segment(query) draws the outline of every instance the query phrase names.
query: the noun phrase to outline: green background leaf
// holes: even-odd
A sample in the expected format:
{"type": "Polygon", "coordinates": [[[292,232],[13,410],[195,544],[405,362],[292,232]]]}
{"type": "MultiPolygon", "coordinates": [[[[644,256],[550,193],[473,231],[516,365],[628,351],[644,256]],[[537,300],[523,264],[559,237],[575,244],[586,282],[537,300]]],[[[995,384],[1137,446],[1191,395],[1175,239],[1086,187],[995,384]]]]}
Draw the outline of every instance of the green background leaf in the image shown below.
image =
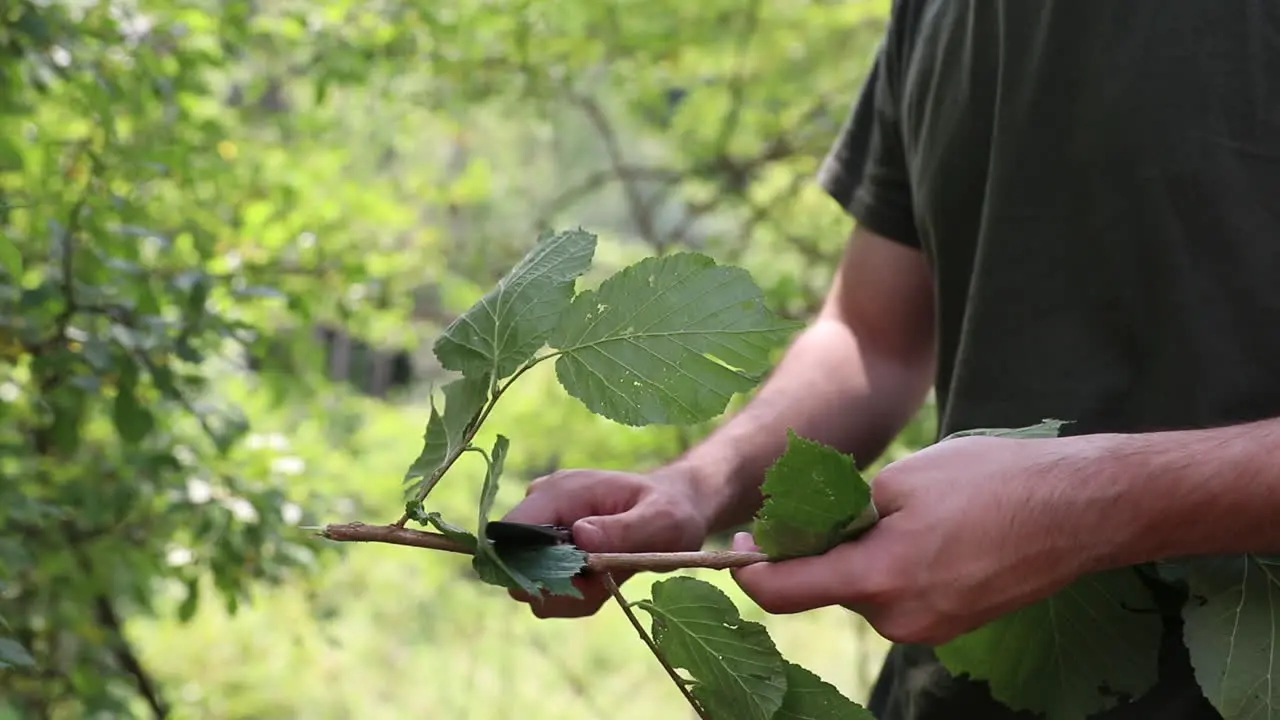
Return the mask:
{"type": "Polygon", "coordinates": [[[722,413],[732,395],[753,389],[772,364],[772,353],[781,347],[801,325],[778,317],[765,306],[762,292],[744,269],[717,265],[706,255],[685,252],[645,259],[606,279],[597,290],[585,291],[576,297],[549,343],[563,354],[556,361],[557,376],[566,391],[594,412],[626,425],[687,424],[708,420],[722,413]]]}
{"type": "Polygon", "coordinates": [[[953,675],[967,675],[989,683],[993,696],[1013,709],[1046,712],[1047,720],[1081,720],[1116,705],[1118,696],[1138,697],[1153,686],[1157,678],[1157,655],[1163,630],[1161,616],[1153,610],[1151,593],[1133,569],[1124,569],[1084,577],[1052,597],[1026,607],[937,648],[937,655],[953,675]]]}
{"type": "Polygon", "coordinates": [[[0,268],[3,268],[15,282],[22,277],[23,269],[23,264],[21,252],[17,246],[7,237],[0,233],[0,268]]]}
{"type": "Polygon", "coordinates": [[[0,669],[8,667],[30,667],[34,665],[35,661],[25,648],[14,640],[7,638],[0,638],[0,669]]]}
{"type": "Polygon", "coordinates": [[[1280,610],[1280,566],[1265,558],[1249,557],[1198,558],[1185,562],[1190,599],[1183,610],[1185,640],[1197,680],[1206,696],[1225,720],[1275,720],[1280,717],[1280,679],[1273,676],[1280,644],[1280,630],[1277,626],[1277,614],[1280,610]]]}
{"type": "Polygon", "coordinates": [[[152,413],[137,397],[138,381],[138,368],[133,362],[126,362],[122,371],[113,405],[113,420],[121,439],[130,444],[137,444],[153,430],[155,422],[152,413]]]}

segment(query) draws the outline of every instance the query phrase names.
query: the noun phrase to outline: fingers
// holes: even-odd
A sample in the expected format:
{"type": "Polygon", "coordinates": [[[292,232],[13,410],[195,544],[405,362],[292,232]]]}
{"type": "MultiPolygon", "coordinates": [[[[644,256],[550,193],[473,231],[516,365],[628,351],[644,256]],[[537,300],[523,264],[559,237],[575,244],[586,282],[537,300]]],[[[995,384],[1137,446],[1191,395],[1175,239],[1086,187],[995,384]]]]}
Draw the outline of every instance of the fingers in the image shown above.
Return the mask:
{"type": "MultiPolygon", "coordinates": [[[[877,544],[872,537],[873,530],[861,540],[841,544],[822,555],[755,564],[732,570],[734,579],[746,594],[764,610],[773,614],[792,614],[832,605],[842,605],[863,614],[884,601],[886,592],[894,586],[883,562],[877,559],[877,544]]],[[[748,533],[739,533],[734,540],[734,550],[758,551],[748,533]]]]}
{"type": "MultiPolygon", "coordinates": [[[[515,599],[529,605],[532,613],[537,617],[545,619],[552,618],[574,618],[590,616],[599,610],[609,599],[609,593],[598,576],[588,575],[573,579],[573,584],[582,593],[583,598],[579,600],[571,597],[545,595],[539,598],[533,598],[524,593],[512,590],[508,593],[515,599]]],[[[634,573],[614,573],[614,580],[620,585],[634,573]]]]}
{"type": "Polygon", "coordinates": [[[526,498],[504,517],[505,521],[538,524],[572,525],[582,518],[597,515],[609,515],[623,512],[634,506],[644,488],[639,483],[609,482],[600,473],[591,471],[561,471],[534,481],[528,488],[526,498]]]}
{"type": "MultiPolygon", "coordinates": [[[[592,471],[563,471],[540,479],[531,484],[525,500],[503,518],[510,522],[545,523],[572,526],[575,545],[588,553],[607,552],[660,551],[687,548],[691,541],[686,518],[653,492],[652,486],[629,474],[592,471]]],[[[532,598],[522,592],[510,592],[513,598],[529,604],[534,615],[541,618],[586,616],[596,613],[610,596],[599,577],[588,574],[573,581],[584,598],[550,597],[532,598]]],[[[614,573],[614,579],[620,585],[634,573],[614,573]]]]}

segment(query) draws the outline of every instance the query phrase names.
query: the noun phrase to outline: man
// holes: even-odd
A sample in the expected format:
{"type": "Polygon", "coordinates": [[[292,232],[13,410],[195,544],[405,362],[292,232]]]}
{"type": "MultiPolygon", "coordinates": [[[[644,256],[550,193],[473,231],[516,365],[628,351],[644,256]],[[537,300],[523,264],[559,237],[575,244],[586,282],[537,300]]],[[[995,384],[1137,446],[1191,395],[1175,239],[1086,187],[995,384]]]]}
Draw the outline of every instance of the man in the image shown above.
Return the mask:
{"type": "MultiPolygon", "coordinates": [[[[769,612],[790,613],[838,603],[860,613],[895,645],[873,694],[872,711],[885,720],[1022,718],[991,700],[984,685],[948,676],[929,648],[1052,593],[1086,573],[1171,557],[1280,551],[1280,466],[1280,277],[1280,2],[1259,0],[899,0],[869,80],[821,173],[821,183],[858,222],[821,313],[798,338],[753,402],[694,450],[649,476],[580,470],[540,478],[509,520],[572,523],[576,539],[588,551],[669,551],[697,549],[708,532],[747,521],[759,504],[762,472],[783,450],[787,427],[871,461],[914,414],[931,384],[937,388],[941,435],[976,427],[1018,427],[1050,417],[1074,421],[1070,437],[1036,440],[977,437],[943,442],[885,468],[872,491],[884,519],[864,537],[817,557],[753,566],[734,573],[743,589],[769,612]]],[[[1219,717],[1198,691],[1181,638],[1175,596],[1168,598],[1160,683],[1149,694],[1098,717],[1118,719],[1205,720],[1219,717]]],[[[542,617],[592,614],[606,595],[588,582],[586,602],[554,601],[533,610],[542,617]]]]}

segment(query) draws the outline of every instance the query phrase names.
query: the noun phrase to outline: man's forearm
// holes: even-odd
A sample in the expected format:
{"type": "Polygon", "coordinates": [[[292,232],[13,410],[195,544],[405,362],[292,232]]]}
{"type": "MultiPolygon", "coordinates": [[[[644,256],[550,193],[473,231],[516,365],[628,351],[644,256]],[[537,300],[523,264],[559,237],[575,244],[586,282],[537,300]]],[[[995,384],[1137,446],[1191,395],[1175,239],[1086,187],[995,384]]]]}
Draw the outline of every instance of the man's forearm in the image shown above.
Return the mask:
{"type": "Polygon", "coordinates": [[[877,356],[842,321],[823,318],[814,323],[799,335],[778,367],[747,407],[676,463],[692,470],[701,504],[707,509],[712,532],[747,522],[762,502],[758,489],[766,470],[785,450],[787,430],[848,452],[864,465],[874,460],[917,411],[932,381],[930,364],[918,361],[912,366],[897,359],[877,356]]]}
{"type": "Polygon", "coordinates": [[[1254,553],[1265,554],[1280,553],[1280,418],[1229,427],[1099,437],[1096,483],[1125,483],[1119,506],[1113,508],[1107,532],[1115,537],[1115,555],[1109,564],[1124,565],[1189,556],[1254,553]]]}

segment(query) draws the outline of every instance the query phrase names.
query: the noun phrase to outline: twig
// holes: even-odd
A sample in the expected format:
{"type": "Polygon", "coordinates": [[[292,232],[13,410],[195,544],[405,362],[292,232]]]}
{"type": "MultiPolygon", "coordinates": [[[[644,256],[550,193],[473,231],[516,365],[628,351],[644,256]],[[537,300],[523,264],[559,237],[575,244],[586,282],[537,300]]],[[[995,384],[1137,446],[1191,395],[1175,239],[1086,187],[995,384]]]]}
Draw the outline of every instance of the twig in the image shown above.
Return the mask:
{"type": "Polygon", "coordinates": [[[472,554],[471,550],[441,534],[421,531],[394,525],[369,525],[359,522],[343,524],[331,524],[322,528],[319,535],[330,540],[342,542],[371,542],[422,548],[462,554],[472,554]]]}
{"type": "MultiPolygon", "coordinates": [[[[684,569],[730,569],[767,561],[768,557],[764,553],[724,551],[700,551],[694,552],[651,553],[592,553],[587,555],[586,567],[590,570],[603,573],[614,572],[667,572],[684,569]]],[[[471,549],[440,534],[391,525],[370,525],[358,522],[343,524],[331,524],[323,527],[318,535],[330,540],[341,542],[371,542],[421,548],[461,554],[471,554],[471,549]]]]}
{"type": "MultiPolygon", "coordinates": [[[[621,169],[627,165],[618,135],[602,107],[593,98],[572,93],[571,98],[584,113],[598,135],[614,174],[621,177],[621,169]]],[[[641,239],[662,253],[667,244],[658,238],[652,214],[652,206],[641,194],[638,187],[633,183],[624,181],[622,188],[626,197],[632,220],[641,239]]]]}
{"type": "Polygon", "coordinates": [[[169,717],[169,707],[154,680],[135,654],[124,633],[123,625],[109,599],[104,595],[98,595],[95,599],[95,608],[99,622],[114,636],[115,646],[112,650],[121,666],[134,680],[138,691],[145,701],[157,720],[163,720],[169,717]]]}
{"type": "MultiPolygon", "coordinates": [[[[467,425],[462,438],[457,447],[449,451],[440,465],[429,477],[423,479],[422,485],[413,498],[413,505],[420,505],[461,455],[469,449],[476,434],[507,389],[526,372],[541,362],[555,357],[560,353],[549,353],[535,358],[526,363],[517,370],[502,384],[493,389],[491,396],[483,408],[467,425]]],[[[411,518],[410,513],[406,510],[393,525],[402,529],[411,518]]]]}
{"type": "Polygon", "coordinates": [[[693,552],[650,553],[600,553],[588,554],[587,567],[592,570],[605,572],[610,571],[630,572],[635,571],[666,572],[684,569],[709,569],[722,570],[741,567],[767,561],[769,557],[762,553],[726,551],[699,551],[693,552]]]}
{"type": "Polygon", "coordinates": [[[644,641],[659,662],[701,720],[710,720],[710,716],[692,694],[686,683],[664,657],[654,641],[640,623],[634,612],[611,575],[605,572],[601,577],[607,590],[622,610],[638,634],[644,641]]]}

